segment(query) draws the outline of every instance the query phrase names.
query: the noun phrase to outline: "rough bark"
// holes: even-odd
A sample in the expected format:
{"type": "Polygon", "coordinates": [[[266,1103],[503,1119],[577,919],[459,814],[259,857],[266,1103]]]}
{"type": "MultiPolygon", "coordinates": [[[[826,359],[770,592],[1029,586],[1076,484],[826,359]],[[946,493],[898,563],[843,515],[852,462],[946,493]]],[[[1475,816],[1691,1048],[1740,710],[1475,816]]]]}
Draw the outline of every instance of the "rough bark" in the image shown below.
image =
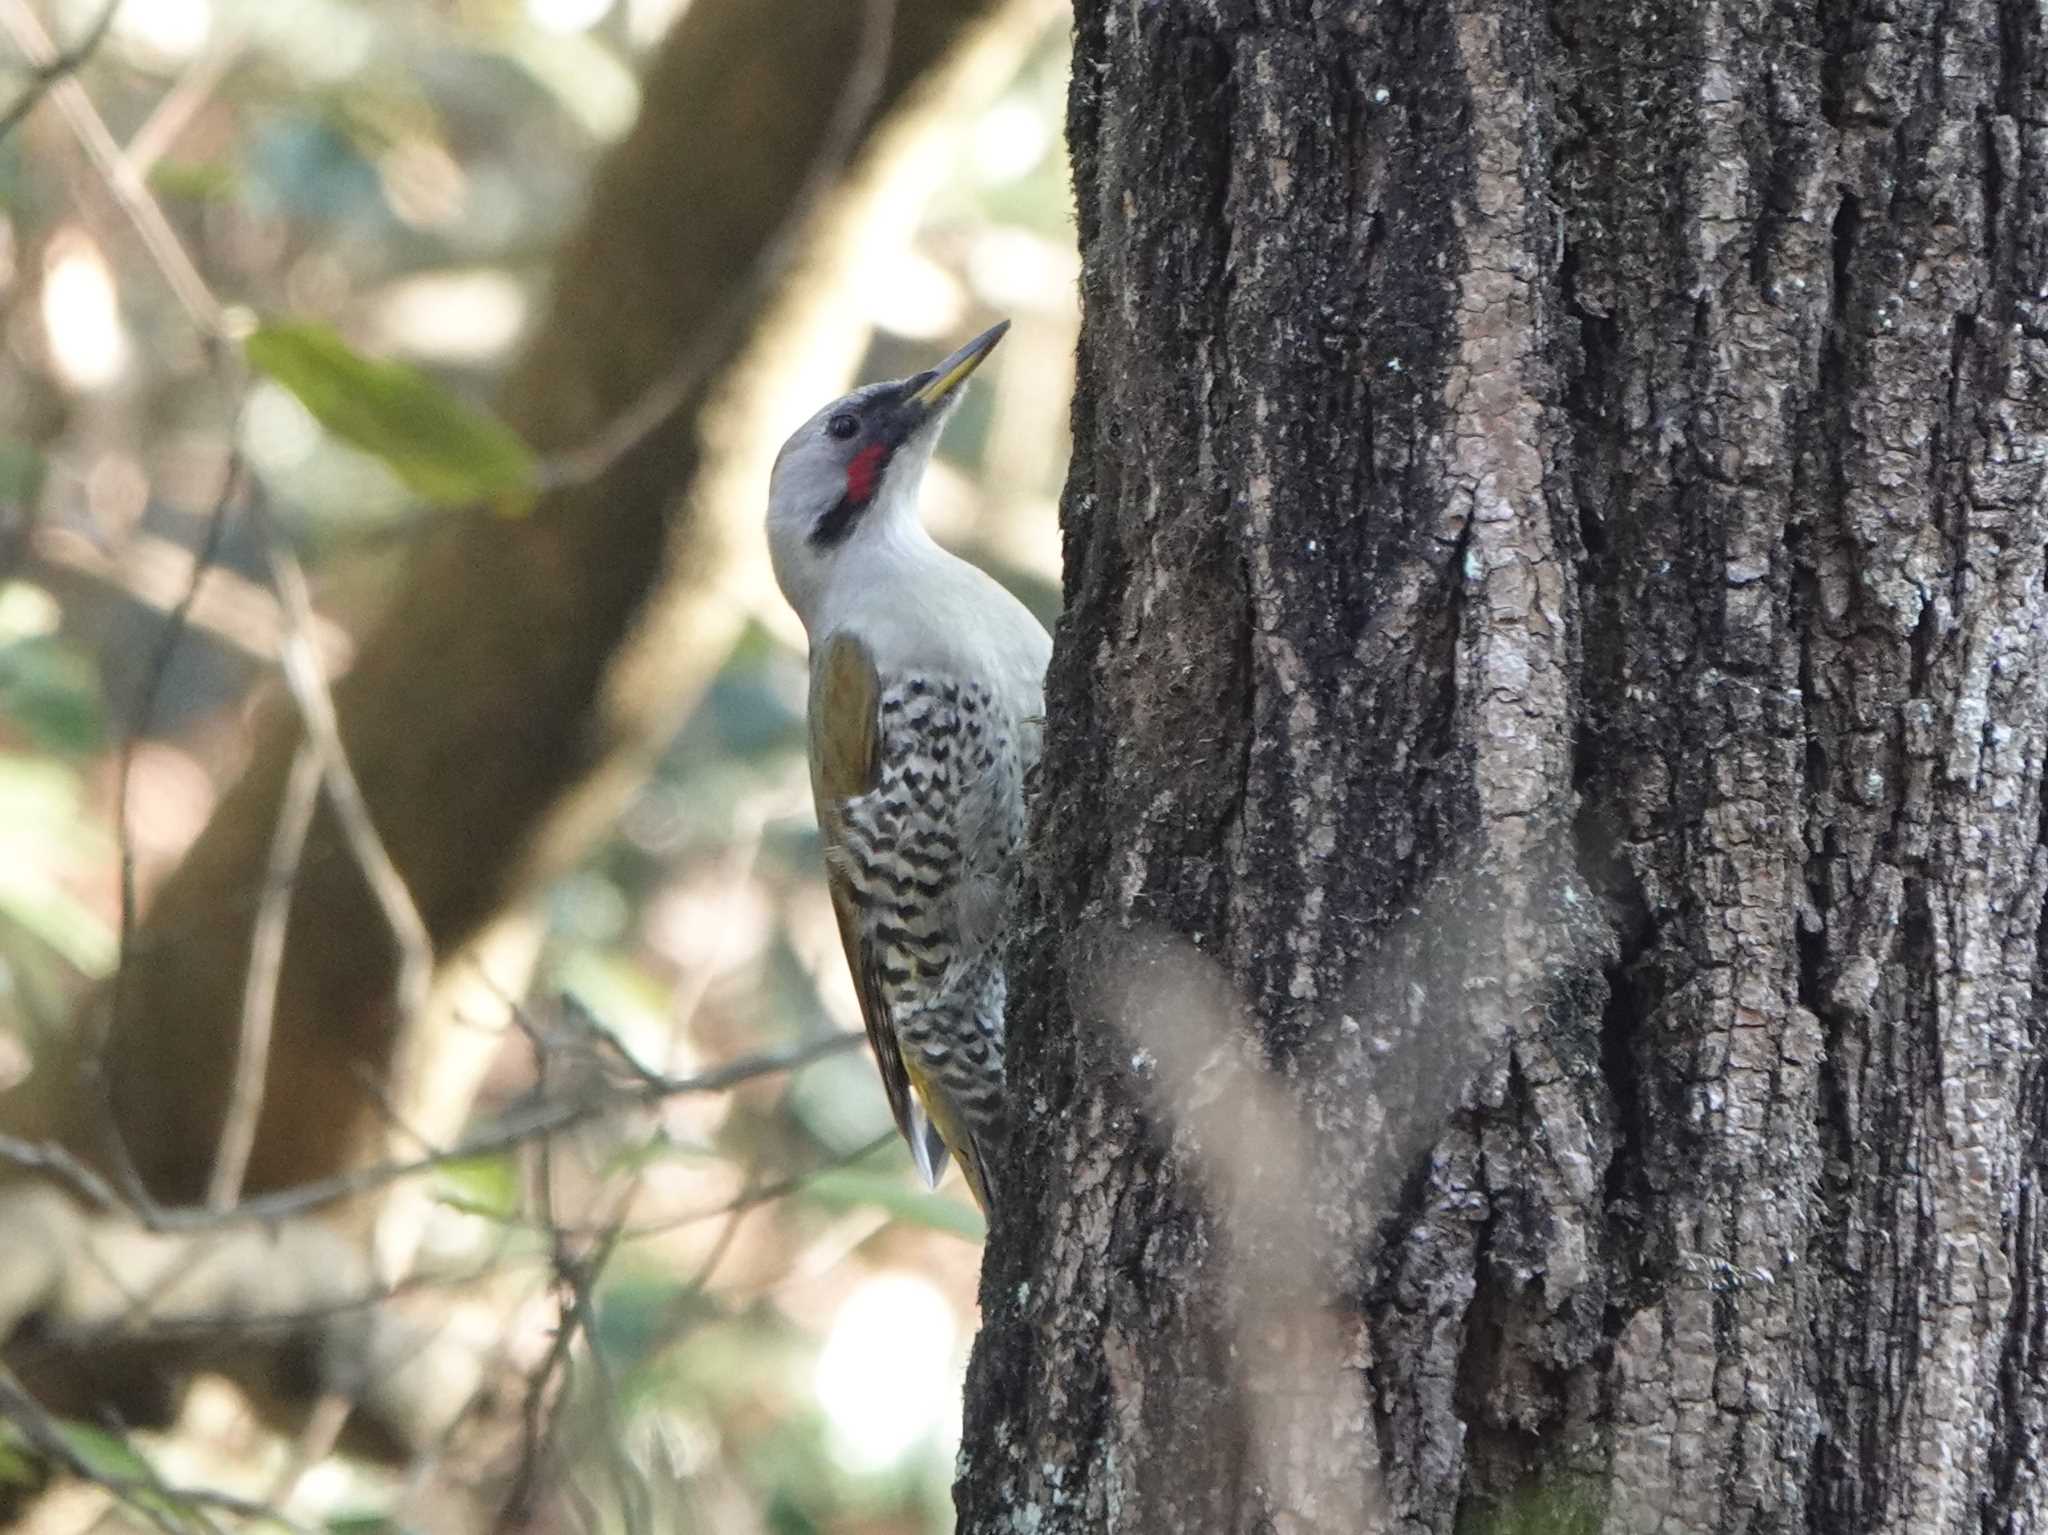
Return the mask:
{"type": "Polygon", "coordinates": [[[2043,1364],[2044,952],[2048,399],[2048,61],[2035,8],[1986,0],[1424,3],[1079,0],[1069,126],[1084,265],[1084,321],[1045,778],[1011,1020],[1020,1192],[992,1237],[957,1496],[965,1531],[2018,1532],[2048,1528],[2043,1364]]]}
{"type": "MultiPolygon", "coordinates": [[[[552,306],[502,394],[503,415],[545,454],[586,445],[707,336],[715,338],[698,385],[667,421],[596,479],[555,490],[520,521],[484,513],[448,518],[423,544],[400,595],[337,692],[343,736],[379,829],[445,962],[600,831],[720,657],[739,615],[722,585],[751,526],[732,527],[730,502],[705,493],[704,408],[734,390],[732,375],[773,294],[756,290],[761,260],[820,161],[870,7],[789,0],[697,0],[653,59],[639,123],[600,168],[586,215],[558,261],[552,306]]],[[[95,1159],[108,1154],[107,1112],[158,1199],[190,1200],[205,1188],[233,1075],[249,927],[298,726],[282,705],[267,718],[253,761],[136,933],[104,1049],[110,1092],[56,1053],[0,1113],[17,1134],[54,1134],[95,1159]]],[[[276,1013],[268,1089],[248,1177],[252,1192],[332,1175],[372,1145],[399,1051],[421,1072],[431,1051],[403,1040],[391,995],[397,955],[378,907],[324,816],[301,868],[276,1013]]],[[[899,0],[885,82],[858,144],[864,161],[882,133],[964,69],[1020,46],[1030,10],[1018,0],[899,0]]],[[[842,191],[827,210],[843,228],[854,201],[842,191]]]]}

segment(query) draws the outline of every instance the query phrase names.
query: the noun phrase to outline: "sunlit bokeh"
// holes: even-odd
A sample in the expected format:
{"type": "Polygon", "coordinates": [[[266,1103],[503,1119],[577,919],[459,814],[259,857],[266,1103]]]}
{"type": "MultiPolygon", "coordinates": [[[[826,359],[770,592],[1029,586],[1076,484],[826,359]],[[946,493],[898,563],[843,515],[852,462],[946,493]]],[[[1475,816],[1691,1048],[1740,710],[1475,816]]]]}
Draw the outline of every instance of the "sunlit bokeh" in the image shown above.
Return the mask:
{"type": "Polygon", "coordinates": [[[58,376],[75,390],[90,391],[106,388],[121,377],[129,361],[130,345],[111,271],[96,242],[76,229],[61,231],[46,246],[41,299],[41,315],[51,363],[58,376]]]}
{"type": "Polygon", "coordinates": [[[165,62],[181,62],[197,54],[207,41],[214,22],[212,0],[127,0],[116,12],[111,26],[120,39],[158,56],[165,62]]]}
{"type": "Polygon", "coordinates": [[[638,44],[645,46],[658,38],[687,7],[689,0],[623,0],[629,35],[638,44]]]}
{"type": "Polygon", "coordinates": [[[394,282],[370,299],[374,325],[393,349],[426,361],[455,365],[479,365],[504,355],[521,331],[529,312],[525,288],[508,273],[490,267],[416,274],[394,282]]]}
{"type": "Polygon", "coordinates": [[[613,8],[613,0],[524,0],[526,13],[536,26],[549,31],[566,33],[586,30],[603,20],[613,8]]]}
{"type": "Polygon", "coordinates": [[[907,340],[936,341],[960,327],[969,302],[965,286],[953,272],[907,243],[894,249],[882,244],[862,267],[855,285],[872,322],[879,328],[907,340]]]}
{"type": "Polygon", "coordinates": [[[0,586],[0,639],[15,641],[54,634],[61,626],[62,608],[48,592],[24,582],[9,582],[0,586]]]}
{"type": "Polygon", "coordinates": [[[1043,111],[1022,97],[1011,97],[996,104],[976,121],[970,142],[974,172],[987,183],[996,184],[1017,180],[1038,166],[1052,148],[1055,131],[1043,111]]]}
{"type": "Polygon", "coordinates": [[[892,1467],[939,1428],[941,1421],[955,1411],[953,1362],[957,1327],[952,1307],[937,1287],[915,1274],[892,1272],[863,1280],[840,1303],[815,1370],[815,1388],[832,1426],[834,1452],[849,1469],[872,1472],[892,1467]]]}
{"type": "Polygon", "coordinates": [[[255,464],[265,472],[288,473],[306,463],[321,442],[321,428],[298,399],[280,385],[260,379],[251,385],[244,407],[243,443],[255,464]]]}

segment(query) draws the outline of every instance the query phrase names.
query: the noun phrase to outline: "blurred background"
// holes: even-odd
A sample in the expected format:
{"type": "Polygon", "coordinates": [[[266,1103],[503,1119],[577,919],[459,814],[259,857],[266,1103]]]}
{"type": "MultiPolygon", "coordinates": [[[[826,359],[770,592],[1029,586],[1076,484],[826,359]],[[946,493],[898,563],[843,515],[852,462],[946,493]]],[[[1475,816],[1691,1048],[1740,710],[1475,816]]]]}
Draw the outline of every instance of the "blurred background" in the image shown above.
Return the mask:
{"type": "MultiPolygon", "coordinates": [[[[285,384],[257,376],[240,402],[222,397],[196,331],[62,111],[47,97],[0,141],[0,1086],[18,1078],[116,957],[122,895],[115,795],[130,735],[129,846],[142,905],[200,832],[248,753],[252,698],[276,689],[278,614],[257,541],[231,518],[159,686],[149,687],[158,636],[190,580],[234,432],[313,582],[320,648],[340,670],[388,597],[413,543],[436,516],[388,461],[329,430],[285,384]]],[[[470,1331],[522,1372],[547,1357],[564,1311],[548,1243],[575,1220],[608,1230],[558,1448],[578,1525],[732,1531],[945,1530],[982,1223],[955,1174],[935,1195],[917,1186],[864,1050],[656,1108],[554,1144],[468,1162],[436,1176],[417,1267],[436,1324],[470,1331]]],[[[591,168],[638,112],[638,67],[690,0],[126,0],[76,80],[235,325],[289,318],[328,325],[367,356],[410,364],[455,400],[483,406],[544,305],[553,250],[579,217],[591,168]]],[[[803,756],[803,637],[752,553],[727,582],[742,621],[713,681],[608,837],[545,892],[532,1016],[590,1024],[653,1069],[685,1075],[765,1048],[860,1027],[820,870],[803,756]]],[[[913,372],[1002,315],[1016,324],[949,428],[925,495],[934,532],[1005,579],[1050,624],[1057,601],[1056,499],[1064,472],[1077,271],[1061,137],[1067,34],[1054,18],[1011,77],[896,176],[898,217],[865,225],[837,301],[867,336],[857,370],[804,377],[785,420],[745,427],[772,442],[851,381],[913,372]]],[[[470,1518],[455,1486],[504,1468],[451,1454],[393,1470],[334,1456],[296,1479],[293,1517],[334,1528],[458,1528],[470,1518]]],[[[204,1382],[151,1461],[159,1473],[256,1494],[288,1451],[204,1382]]],[[[534,1089],[541,1050],[517,1028],[494,1037],[477,1119],[534,1089]]],[[[36,1502],[23,1523],[40,1531],[89,1530],[108,1517],[108,1494],[80,1484],[36,1502]]],[[[101,0],[0,0],[62,40],[91,32],[101,0]]],[[[769,465],[758,455],[715,483],[756,524],[769,465]]]]}

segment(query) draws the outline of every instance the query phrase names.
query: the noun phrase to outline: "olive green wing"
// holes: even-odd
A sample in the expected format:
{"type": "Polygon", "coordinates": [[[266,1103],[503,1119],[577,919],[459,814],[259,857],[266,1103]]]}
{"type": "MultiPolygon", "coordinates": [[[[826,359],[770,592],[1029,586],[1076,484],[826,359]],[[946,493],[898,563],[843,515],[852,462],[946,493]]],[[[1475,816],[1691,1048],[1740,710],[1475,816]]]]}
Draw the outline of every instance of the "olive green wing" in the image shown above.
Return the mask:
{"type": "Polygon", "coordinates": [[[935,1186],[947,1167],[947,1147],[912,1086],[895,1035],[876,959],[862,932],[858,896],[847,863],[844,806],[875,789],[881,771],[880,682],[870,651],[857,639],[842,632],[813,649],[808,707],[811,775],[817,817],[824,843],[828,887],[867,1033],[893,1116],[927,1184],[935,1186]]]}

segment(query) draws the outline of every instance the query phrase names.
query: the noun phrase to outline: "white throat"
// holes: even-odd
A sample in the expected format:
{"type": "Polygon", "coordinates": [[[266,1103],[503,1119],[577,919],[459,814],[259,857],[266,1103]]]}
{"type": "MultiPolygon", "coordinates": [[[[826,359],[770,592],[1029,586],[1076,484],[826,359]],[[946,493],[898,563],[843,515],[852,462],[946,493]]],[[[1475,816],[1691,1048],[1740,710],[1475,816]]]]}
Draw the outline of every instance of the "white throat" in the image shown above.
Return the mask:
{"type": "Polygon", "coordinates": [[[906,462],[886,477],[841,544],[822,549],[810,541],[815,518],[778,520],[772,529],[771,560],[781,591],[813,640],[834,630],[865,606],[901,594],[906,583],[915,583],[918,572],[951,559],[929,535],[918,516],[917,502],[925,465],[906,462]]]}

